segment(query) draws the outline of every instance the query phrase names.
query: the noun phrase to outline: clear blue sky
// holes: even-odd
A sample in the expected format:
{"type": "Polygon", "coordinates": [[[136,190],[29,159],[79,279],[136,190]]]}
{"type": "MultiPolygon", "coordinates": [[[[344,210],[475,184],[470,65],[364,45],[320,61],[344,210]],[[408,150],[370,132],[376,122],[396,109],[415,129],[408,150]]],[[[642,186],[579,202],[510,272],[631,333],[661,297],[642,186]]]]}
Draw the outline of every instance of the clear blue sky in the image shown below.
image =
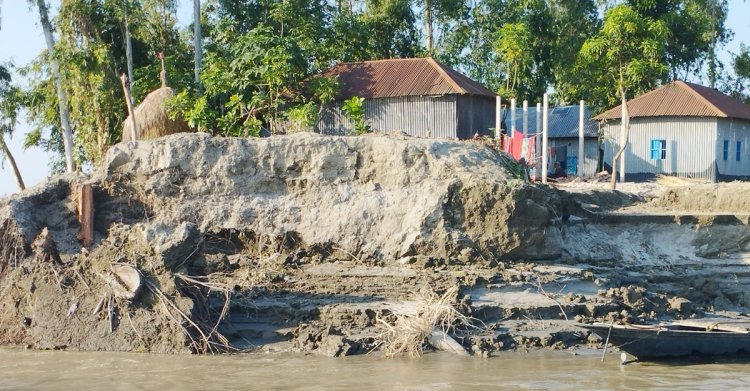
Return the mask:
{"type": "MultiPolygon", "coordinates": [[[[38,24],[38,15],[30,9],[26,0],[0,0],[2,28],[0,30],[0,63],[11,59],[15,64],[20,66],[29,63],[45,46],[44,39],[38,24]]],[[[48,166],[49,156],[35,147],[24,151],[21,146],[24,135],[29,131],[29,126],[23,123],[18,126],[14,135],[9,142],[9,147],[16,158],[19,168],[26,183],[27,187],[32,187],[49,174],[48,166]]],[[[730,52],[737,53],[741,42],[750,45],[750,3],[743,0],[730,0],[727,25],[734,33],[733,40],[720,52],[720,59],[729,67],[730,52]]],[[[9,169],[5,163],[0,170],[0,196],[16,192],[15,184],[9,169]]],[[[191,19],[191,0],[180,0],[179,19],[185,23],[189,23],[191,19]]],[[[52,0],[52,4],[58,4],[57,0],[52,0]]]]}

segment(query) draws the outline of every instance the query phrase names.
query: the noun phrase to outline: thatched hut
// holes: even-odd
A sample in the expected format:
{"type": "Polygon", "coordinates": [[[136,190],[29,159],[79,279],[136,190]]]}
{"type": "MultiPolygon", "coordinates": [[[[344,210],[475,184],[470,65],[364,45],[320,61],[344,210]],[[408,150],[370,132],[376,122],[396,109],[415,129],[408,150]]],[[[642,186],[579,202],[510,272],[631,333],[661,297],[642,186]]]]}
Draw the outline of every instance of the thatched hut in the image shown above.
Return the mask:
{"type": "MultiPolygon", "coordinates": [[[[169,87],[161,87],[147,95],[143,101],[135,108],[134,112],[137,131],[136,139],[151,139],[180,132],[187,132],[191,130],[184,120],[173,120],[169,118],[166,105],[167,100],[173,97],[175,93],[173,89],[169,87]]],[[[124,122],[122,137],[123,142],[132,140],[131,134],[132,122],[129,115],[124,122]]]]}

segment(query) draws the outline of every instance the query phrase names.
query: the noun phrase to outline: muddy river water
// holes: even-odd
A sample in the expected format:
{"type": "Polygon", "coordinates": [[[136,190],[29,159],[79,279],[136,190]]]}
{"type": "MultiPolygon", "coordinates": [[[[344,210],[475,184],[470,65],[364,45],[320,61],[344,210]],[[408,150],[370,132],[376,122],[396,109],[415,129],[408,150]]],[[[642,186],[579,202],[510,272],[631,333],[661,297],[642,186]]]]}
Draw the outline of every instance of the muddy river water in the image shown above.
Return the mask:
{"type": "Polygon", "coordinates": [[[459,357],[445,354],[429,354],[419,359],[406,358],[390,360],[373,357],[328,358],[316,356],[265,354],[225,356],[173,356],[148,354],[35,351],[0,349],[0,390],[67,390],[90,389],[125,390],[486,390],[642,390],[646,389],[697,390],[750,390],[750,362],[694,363],[634,363],[619,365],[619,354],[610,354],[603,363],[597,351],[583,351],[576,354],[550,351],[505,354],[487,359],[459,357]]]}

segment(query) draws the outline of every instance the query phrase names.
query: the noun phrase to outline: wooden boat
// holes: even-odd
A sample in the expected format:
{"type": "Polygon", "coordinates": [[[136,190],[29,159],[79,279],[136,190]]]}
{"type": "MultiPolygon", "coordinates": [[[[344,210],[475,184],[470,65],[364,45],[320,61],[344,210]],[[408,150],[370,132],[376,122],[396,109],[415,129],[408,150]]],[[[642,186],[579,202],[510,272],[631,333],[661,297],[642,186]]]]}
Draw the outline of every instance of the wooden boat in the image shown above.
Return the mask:
{"type": "Polygon", "coordinates": [[[705,356],[750,354],[750,319],[718,318],[679,320],[674,322],[651,325],[617,324],[598,323],[581,326],[590,330],[605,340],[609,337],[609,344],[641,360],[700,355],[705,356]]]}

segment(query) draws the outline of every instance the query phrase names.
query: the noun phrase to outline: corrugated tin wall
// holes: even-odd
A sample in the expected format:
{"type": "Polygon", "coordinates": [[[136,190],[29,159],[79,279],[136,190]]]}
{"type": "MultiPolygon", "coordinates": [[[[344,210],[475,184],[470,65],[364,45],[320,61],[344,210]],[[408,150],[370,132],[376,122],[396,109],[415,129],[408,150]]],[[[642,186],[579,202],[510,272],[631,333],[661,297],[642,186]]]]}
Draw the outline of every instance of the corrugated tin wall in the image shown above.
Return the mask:
{"type": "MultiPolygon", "coordinates": [[[[717,119],[713,117],[649,117],[631,119],[629,145],[625,152],[626,175],[641,174],[666,174],[684,177],[698,178],[715,181],[716,165],[717,119]],[[666,140],[666,159],[660,160],[651,159],[651,140],[666,140]]],[[[601,125],[605,139],[604,146],[604,163],[610,166],[613,152],[612,144],[606,140],[614,138],[619,141],[620,129],[620,120],[614,120],[601,125]]]]}
{"type": "Polygon", "coordinates": [[[718,118],[718,136],[716,142],[717,167],[719,175],[724,176],[750,176],[750,120],[718,118]],[[728,144],[727,159],[724,161],[724,141],[726,140],[728,144]],[[739,159],[737,162],[737,142],[740,142],[739,159]]]}
{"type": "MultiPolygon", "coordinates": [[[[442,96],[413,96],[370,99],[366,99],[364,104],[367,123],[376,131],[386,132],[399,131],[418,137],[456,138],[457,120],[456,95],[444,95],[442,96]]],[[[330,104],[325,108],[318,123],[315,128],[316,131],[324,134],[341,135],[348,135],[353,128],[353,124],[343,114],[341,107],[344,102],[337,101],[330,104]]]]}
{"type": "Polygon", "coordinates": [[[458,129],[459,133],[458,137],[462,139],[467,139],[472,137],[476,134],[483,135],[490,135],[489,129],[495,127],[495,113],[496,103],[494,99],[483,96],[472,95],[462,95],[458,97],[458,129]]]}
{"type": "MultiPolygon", "coordinates": [[[[567,146],[567,155],[575,157],[575,167],[571,167],[572,162],[569,158],[567,170],[570,175],[574,175],[587,177],[595,175],[598,163],[599,151],[598,140],[594,138],[588,138],[584,139],[584,154],[585,158],[584,162],[583,175],[579,175],[577,172],[578,138],[549,138],[548,141],[549,147],[567,146]]],[[[551,168],[553,163],[550,160],[550,166],[551,168]]]]}

